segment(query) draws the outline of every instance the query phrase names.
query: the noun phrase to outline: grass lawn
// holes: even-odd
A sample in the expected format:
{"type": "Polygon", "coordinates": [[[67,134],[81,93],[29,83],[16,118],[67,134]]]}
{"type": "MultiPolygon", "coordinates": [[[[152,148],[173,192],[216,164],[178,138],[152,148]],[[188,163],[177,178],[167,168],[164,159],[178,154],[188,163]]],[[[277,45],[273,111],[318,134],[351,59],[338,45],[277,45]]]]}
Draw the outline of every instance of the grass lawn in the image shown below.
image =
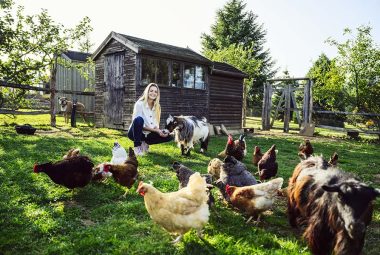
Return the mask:
{"type": "MultiPolygon", "coordinates": [[[[279,198],[277,206],[263,217],[263,221],[257,227],[253,224],[245,224],[245,218],[218,200],[204,231],[204,241],[200,240],[194,230],[186,234],[182,242],[176,245],[169,243],[174,238],[152,221],[144,206],[143,198],[136,193],[137,182],[125,198],[121,197],[125,189],[110,179],[103,183],[92,183],[83,188],[68,192],[66,188],[56,185],[44,174],[33,174],[33,163],[59,160],[68,149],[74,147],[80,148],[82,154],[90,156],[95,164],[110,160],[113,143],[116,139],[126,148],[133,145],[124,132],[102,128],[96,129],[79,121],[77,129],[63,123],[63,117],[57,117],[57,128],[49,127],[49,115],[19,116],[15,119],[0,114],[0,254],[272,254],[310,254],[298,231],[291,228],[287,221],[285,199],[279,198]],[[13,125],[29,123],[38,128],[34,136],[17,135],[13,125]]],[[[198,172],[206,173],[208,162],[224,148],[227,137],[212,137],[208,151],[205,155],[195,152],[189,157],[181,157],[179,149],[172,143],[151,146],[151,151],[147,156],[139,157],[140,178],[144,181],[152,181],[154,186],[165,192],[175,191],[178,187],[178,182],[171,168],[172,161],[178,161],[198,172]]],[[[330,155],[336,150],[339,155],[339,166],[343,169],[356,174],[367,183],[380,188],[380,161],[379,144],[367,140],[356,141],[318,136],[311,138],[316,154],[330,155]]],[[[259,132],[247,138],[248,154],[244,161],[250,170],[256,171],[250,161],[255,144],[266,150],[273,144],[277,145],[278,153],[279,175],[287,180],[298,162],[297,149],[303,138],[295,135],[276,132],[259,132]]],[[[380,247],[378,243],[380,239],[380,198],[375,202],[375,208],[373,220],[367,231],[364,254],[380,254],[380,247]]]]}

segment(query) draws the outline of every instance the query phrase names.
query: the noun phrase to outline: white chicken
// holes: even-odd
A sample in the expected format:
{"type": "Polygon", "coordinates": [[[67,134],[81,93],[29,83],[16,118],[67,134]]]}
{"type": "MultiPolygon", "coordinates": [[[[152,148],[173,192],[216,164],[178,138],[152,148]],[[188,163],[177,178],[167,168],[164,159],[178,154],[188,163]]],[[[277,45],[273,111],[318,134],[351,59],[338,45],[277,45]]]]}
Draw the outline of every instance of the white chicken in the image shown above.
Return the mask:
{"type": "Polygon", "coordinates": [[[127,153],[125,149],[116,141],[114,142],[114,146],[112,149],[112,155],[113,155],[111,160],[111,164],[124,164],[127,158],[127,153]]]}

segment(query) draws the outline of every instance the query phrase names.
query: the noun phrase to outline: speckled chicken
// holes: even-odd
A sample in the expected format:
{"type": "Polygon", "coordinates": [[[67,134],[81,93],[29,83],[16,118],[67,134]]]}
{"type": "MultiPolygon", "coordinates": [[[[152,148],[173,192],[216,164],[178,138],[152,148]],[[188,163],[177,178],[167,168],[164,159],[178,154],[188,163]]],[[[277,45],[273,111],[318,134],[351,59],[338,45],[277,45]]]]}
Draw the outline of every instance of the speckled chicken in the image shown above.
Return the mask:
{"type": "Polygon", "coordinates": [[[223,163],[224,162],[217,158],[215,158],[211,160],[208,165],[208,173],[211,174],[214,179],[217,180],[220,178],[220,173],[223,163]]]}
{"type": "Polygon", "coordinates": [[[236,159],[232,156],[227,156],[224,160],[221,170],[220,175],[220,179],[215,183],[218,188],[225,199],[229,202],[229,197],[225,190],[226,185],[235,186],[239,187],[252,185],[257,184],[255,177],[250,173],[245,165],[241,162],[236,159]]]}
{"type": "Polygon", "coordinates": [[[258,171],[259,177],[261,181],[267,180],[271,178],[276,176],[278,169],[278,164],[276,161],[276,146],[272,144],[272,147],[266,152],[258,163],[258,171]]]}

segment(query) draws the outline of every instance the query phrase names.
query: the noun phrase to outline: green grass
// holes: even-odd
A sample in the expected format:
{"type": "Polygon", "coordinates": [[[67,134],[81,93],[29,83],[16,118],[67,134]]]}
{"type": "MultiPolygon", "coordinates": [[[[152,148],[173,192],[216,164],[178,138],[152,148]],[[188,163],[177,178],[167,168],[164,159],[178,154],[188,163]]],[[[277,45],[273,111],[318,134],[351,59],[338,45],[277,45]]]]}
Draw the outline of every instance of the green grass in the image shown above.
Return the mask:
{"type": "MultiPolygon", "coordinates": [[[[69,148],[79,147],[82,153],[91,157],[95,163],[109,161],[114,140],[118,140],[124,147],[132,146],[132,142],[126,137],[124,132],[110,129],[96,129],[78,121],[78,128],[71,128],[63,123],[63,117],[57,117],[57,128],[49,127],[49,115],[19,116],[15,119],[0,114],[0,254],[310,254],[298,231],[292,229],[287,222],[285,200],[279,199],[277,205],[272,212],[264,216],[263,221],[259,226],[245,224],[245,218],[218,200],[204,231],[204,241],[200,240],[193,231],[186,234],[183,241],[176,246],[169,243],[174,238],[152,221],[144,206],[143,198],[136,193],[136,185],[131,189],[126,198],[120,197],[124,192],[123,188],[110,179],[105,183],[95,183],[68,193],[66,188],[56,185],[44,174],[33,174],[33,163],[59,160],[69,148]],[[32,136],[17,135],[13,125],[29,123],[38,128],[36,135],[32,136]]],[[[226,137],[212,137],[208,152],[204,155],[194,152],[190,158],[180,156],[180,150],[172,143],[151,146],[151,154],[139,158],[140,178],[145,181],[153,181],[153,185],[165,192],[177,190],[178,182],[170,167],[173,161],[179,161],[196,171],[206,173],[208,162],[223,149],[226,142],[226,137]]],[[[380,161],[378,144],[365,141],[340,140],[318,136],[312,139],[316,154],[330,155],[334,150],[339,153],[339,164],[342,169],[355,173],[366,182],[379,188],[379,169],[380,161]]],[[[256,171],[250,162],[253,148],[256,144],[267,150],[273,143],[277,145],[278,151],[279,175],[288,179],[299,160],[297,156],[297,149],[302,138],[297,136],[260,132],[247,138],[248,148],[248,155],[244,160],[250,170],[256,171]]],[[[375,210],[373,221],[367,231],[364,254],[380,254],[378,243],[380,236],[380,199],[375,204],[375,210]]],[[[218,192],[214,189],[215,196],[218,192]]]]}

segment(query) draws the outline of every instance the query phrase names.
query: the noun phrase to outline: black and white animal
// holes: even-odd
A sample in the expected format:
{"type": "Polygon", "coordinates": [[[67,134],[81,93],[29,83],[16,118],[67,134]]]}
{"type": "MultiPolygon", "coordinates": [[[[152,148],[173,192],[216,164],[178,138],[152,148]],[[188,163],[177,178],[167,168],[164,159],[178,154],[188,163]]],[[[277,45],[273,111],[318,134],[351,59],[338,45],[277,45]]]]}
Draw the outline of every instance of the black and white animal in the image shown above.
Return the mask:
{"type": "MultiPolygon", "coordinates": [[[[70,118],[73,107],[73,102],[68,100],[66,97],[58,97],[58,101],[61,108],[60,111],[63,112],[65,121],[65,123],[68,123],[70,118]]],[[[76,105],[76,110],[82,117],[85,122],[86,122],[86,120],[85,107],[83,103],[77,102],[76,105]]]]}
{"type": "Polygon", "coordinates": [[[209,130],[206,118],[199,119],[194,116],[182,116],[184,115],[176,116],[171,116],[170,114],[166,121],[165,129],[167,129],[170,133],[174,132],[175,140],[177,143],[179,148],[181,148],[181,154],[189,156],[190,155],[190,151],[193,147],[194,143],[201,142],[201,153],[203,153],[207,150],[209,139],[209,130]]]}
{"type": "Polygon", "coordinates": [[[291,226],[296,227],[302,225],[306,226],[303,235],[307,242],[312,254],[361,254],[365,239],[366,228],[371,222],[373,210],[373,200],[380,196],[380,189],[373,188],[360,181],[352,175],[341,170],[336,167],[332,167],[321,157],[310,157],[297,165],[292,176],[289,180],[288,191],[288,218],[291,226]]]}

